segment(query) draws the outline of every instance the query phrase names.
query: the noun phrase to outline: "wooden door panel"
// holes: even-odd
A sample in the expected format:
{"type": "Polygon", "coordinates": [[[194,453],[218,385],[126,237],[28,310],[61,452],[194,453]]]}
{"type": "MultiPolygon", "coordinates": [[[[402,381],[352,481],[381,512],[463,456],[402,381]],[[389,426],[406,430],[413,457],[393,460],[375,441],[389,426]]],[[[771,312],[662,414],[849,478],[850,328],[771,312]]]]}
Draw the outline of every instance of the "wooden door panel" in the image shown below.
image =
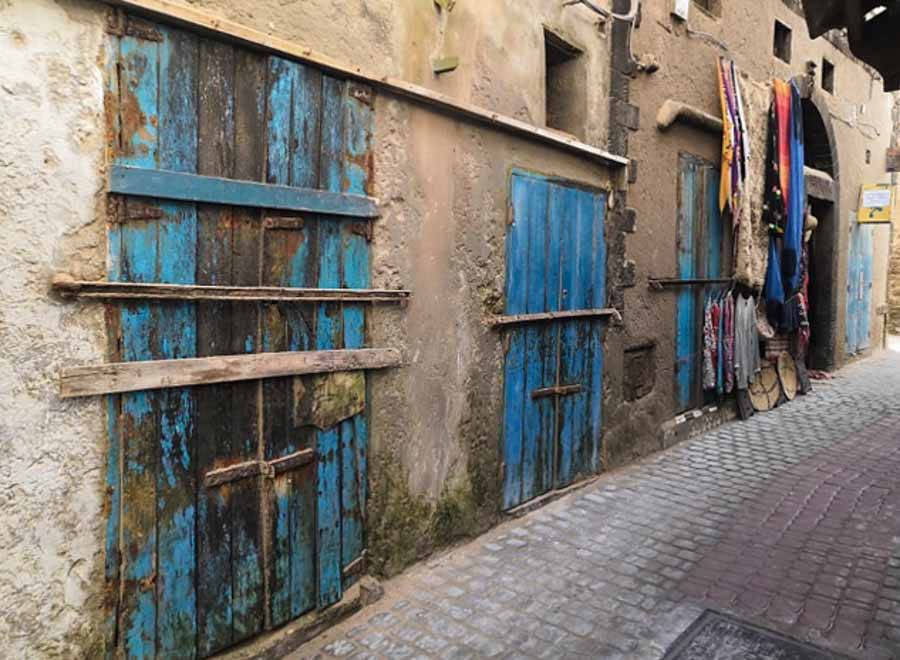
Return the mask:
{"type": "MultiPolygon", "coordinates": [[[[594,471],[599,463],[599,436],[602,389],[602,348],[593,323],[553,322],[510,328],[505,367],[504,457],[505,461],[504,508],[509,508],[571,482],[578,475],[594,471]],[[576,393],[564,385],[579,384],[583,390],[576,393]]],[[[516,173],[511,182],[512,221],[507,234],[507,315],[586,309],[605,304],[605,246],[603,230],[603,195],[535,176],[516,173]]]]}
{"type": "MultiPolygon", "coordinates": [[[[121,593],[111,634],[121,655],[132,657],[208,656],[273,626],[337,601],[355,576],[344,576],[344,568],[362,556],[366,489],[367,426],[358,409],[331,428],[317,431],[297,411],[323,380],[297,378],[143,392],[110,397],[110,460],[123,469],[110,469],[111,500],[107,568],[111,594],[121,593]],[[317,460],[273,475],[265,470],[215,484],[203,483],[207,472],[243,463],[281,459],[303,449],[317,450],[317,460]],[[263,519],[261,490],[269,500],[270,520],[263,519]],[[268,579],[272,601],[263,602],[268,579]]],[[[108,91],[111,146],[117,165],[363,194],[371,193],[372,90],[332,78],[302,65],[143,21],[140,31],[127,28],[112,39],[108,91]]],[[[348,288],[369,288],[368,221],[292,213],[275,217],[251,207],[166,202],[122,197],[109,233],[109,279],[122,282],[348,288]]],[[[362,304],[128,303],[111,308],[110,332],[120,360],[142,360],[322,348],[364,348],[366,319],[362,304]]]]}
{"type": "MultiPolygon", "coordinates": [[[[696,397],[695,393],[699,362],[696,350],[698,343],[698,329],[696,325],[697,309],[697,298],[695,290],[691,287],[683,287],[677,293],[676,332],[676,362],[675,367],[676,389],[676,404],[679,412],[694,407],[696,397]]],[[[696,266],[696,226],[698,170],[696,163],[692,159],[682,156],[679,162],[679,192],[677,237],[676,241],[678,277],[682,279],[693,279],[698,277],[696,266]]]]}

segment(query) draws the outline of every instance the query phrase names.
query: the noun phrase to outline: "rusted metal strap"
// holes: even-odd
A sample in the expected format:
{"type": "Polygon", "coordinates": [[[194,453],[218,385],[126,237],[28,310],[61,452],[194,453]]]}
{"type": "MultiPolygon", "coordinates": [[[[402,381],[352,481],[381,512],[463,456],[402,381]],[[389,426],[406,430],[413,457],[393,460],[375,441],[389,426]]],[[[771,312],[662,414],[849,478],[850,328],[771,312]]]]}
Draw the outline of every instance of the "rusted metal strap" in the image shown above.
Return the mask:
{"type": "Polygon", "coordinates": [[[287,302],[308,303],[319,302],[392,303],[403,304],[409,300],[411,293],[407,290],[355,289],[327,289],[272,287],[246,287],[168,284],[156,283],[131,283],[96,281],[80,281],[65,273],[60,273],[53,278],[52,285],[55,291],[64,297],[103,300],[164,300],[197,301],[262,302],[287,302]]]}
{"type": "Polygon", "coordinates": [[[692,279],[664,278],[656,278],[650,277],[648,281],[649,288],[656,290],[661,290],[667,287],[696,286],[730,284],[734,281],[732,278],[692,279]]]}
{"type": "Polygon", "coordinates": [[[491,318],[487,323],[494,328],[499,328],[514,325],[572,319],[587,319],[611,317],[615,317],[618,321],[622,320],[620,312],[613,308],[604,308],[600,309],[589,309],[566,311],[516,315],[499,316],[491,318]]]}
{"type": "Polygon", "coordinates": [[[311,449],[306,449],[272,461],[249,461],[211,471],[204,476],[204,484],[205,488],[211,488],[242,479],[260,476],[272,478],[281,473],[307,465],[315,460],[315,451],[311,449]]]}
{"type": "Polygon", "coordinates": [[[344,578],[361,575],[365,572],[367,564],[367,551],[363,550],[360,556],[342,569],[342,577],[344,578]]]}
{"type": "Polygon", "coordinates": [[[573,385],[557,386],[539,389],[532,391],[531,396],[532,399],[536,399],[557,396],[568,396],[582,392],[582,384],[571,384],[573,385]]]}

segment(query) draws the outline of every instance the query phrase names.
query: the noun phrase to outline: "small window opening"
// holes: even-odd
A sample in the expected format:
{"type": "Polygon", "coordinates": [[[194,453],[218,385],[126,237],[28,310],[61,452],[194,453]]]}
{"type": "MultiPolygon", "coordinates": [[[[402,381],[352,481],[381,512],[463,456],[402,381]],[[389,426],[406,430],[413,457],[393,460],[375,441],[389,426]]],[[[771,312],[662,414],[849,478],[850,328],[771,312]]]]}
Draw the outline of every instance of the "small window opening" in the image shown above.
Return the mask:
{"type": "Polygon", "coordinates": [[[791,59],[792,37],[792,30],[786,25],[776,20],[774,34],[774,55],[786,63],[790,63],[791,59]]]}
{"type": "Polygon", "coordinates": [[[693,0],[695,6],[699,8],[702,11],[714,17],[721,17],[721,0],[693,0]]]}
{"type": "Polygon", "coordinates": [[[834,93],[834,86],[835,68],[833,64],[826,59],[823,58],[822,65],[822,80],[821,85],[824,90],[830,93],[834,93]]]}
{"type": "Polygon", "coordinates": [[[587,115],[586,90],[586,72],[581,50],[549,30],[544,30],[546,71],[545,86],[546,112],[546,126],[566,132],[583,139],[587,115]]]}

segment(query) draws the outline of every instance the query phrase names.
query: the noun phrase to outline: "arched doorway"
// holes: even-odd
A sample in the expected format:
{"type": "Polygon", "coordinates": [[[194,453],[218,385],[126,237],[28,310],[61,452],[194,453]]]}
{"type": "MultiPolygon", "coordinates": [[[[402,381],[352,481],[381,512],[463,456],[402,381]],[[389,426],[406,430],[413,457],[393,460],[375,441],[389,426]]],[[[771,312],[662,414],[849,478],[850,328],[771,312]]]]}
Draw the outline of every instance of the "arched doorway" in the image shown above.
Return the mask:
{"type": "Polygon", "coordinates": [[[838,295],[841,285],[838,270],[838,258],[840,242],[839,185],[838,161],[830,116],[815,92],[802,101],[805,147],[807,193],[812,213],[818,220],[818,226],[809,243],[809,260],[810,282],[809,293],[811,337],[808,359],[809,368],[829,371],[836,367],[838,327],[838,295]]]}

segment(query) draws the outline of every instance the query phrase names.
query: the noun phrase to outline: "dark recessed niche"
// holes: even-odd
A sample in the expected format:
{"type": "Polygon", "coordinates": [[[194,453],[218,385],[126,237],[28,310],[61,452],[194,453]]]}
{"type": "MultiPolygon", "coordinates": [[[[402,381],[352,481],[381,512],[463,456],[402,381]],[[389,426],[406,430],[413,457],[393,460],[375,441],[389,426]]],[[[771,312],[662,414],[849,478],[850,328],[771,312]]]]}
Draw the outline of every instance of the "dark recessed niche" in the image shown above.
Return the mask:
{"type": "Polygon", "coordinates": [[[653,389],[655,385],[656,367],[655,342],[646,342],[626,348],[624,358],[624,393],[626,401],[636,401],[648,395],[653,389]]]}

